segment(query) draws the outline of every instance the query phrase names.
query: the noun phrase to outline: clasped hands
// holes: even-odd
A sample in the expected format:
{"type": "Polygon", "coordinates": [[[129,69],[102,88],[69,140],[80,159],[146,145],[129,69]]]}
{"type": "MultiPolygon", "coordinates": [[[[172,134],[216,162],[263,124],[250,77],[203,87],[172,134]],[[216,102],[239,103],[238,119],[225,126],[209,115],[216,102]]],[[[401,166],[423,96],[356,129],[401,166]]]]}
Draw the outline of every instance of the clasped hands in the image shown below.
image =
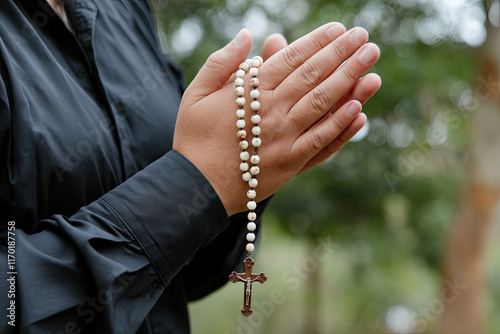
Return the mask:
{"type": "MultiPolygon", "coordinates": [[[[260,110],[262,135],[262,145],[259,149],[260,161],[259,185],[256,189],[258,201],[265,199],[274,193],[294,176],[322,162],[336,152],[358,132],[366,122],[366,116],[361,112],[362,106],[380,87],[381,79],[376,73],[365,74],[379,58],[380,52],[376,44],[368,43],[368,33],[362,28],[354,28],[348,31],[340,23],[328,23],[288,45],[281,35],[271,35],[264,44],[262,56],[265,60],[259,71],[260,110]]],[[[212,54],[186,90],[181,103],[174,136],[173,149],[182,154],[199,169],[215,189],[229,216],[246,210],[248,184],[241,177],[236,121],[236,111],[233,74],[248,56],[252,45],[252,38],[248,30],[243,29],[228,45],[212,54]]],[[[251,133],[251,122],[247,121],[247,133],[251,133]]]]}

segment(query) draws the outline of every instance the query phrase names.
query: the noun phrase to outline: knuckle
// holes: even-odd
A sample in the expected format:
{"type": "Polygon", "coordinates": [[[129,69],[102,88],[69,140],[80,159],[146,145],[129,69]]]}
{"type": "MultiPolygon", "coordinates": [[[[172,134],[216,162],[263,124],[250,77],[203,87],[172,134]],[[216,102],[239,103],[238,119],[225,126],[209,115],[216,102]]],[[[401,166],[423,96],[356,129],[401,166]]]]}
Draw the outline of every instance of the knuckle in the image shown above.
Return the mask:
{"type": "Polygon", "coordinates": [[[345,127],[345,122],[341,117],[337,117],[333,116],[333,124],[336,130],[338,131],[342,131],[345,127]]]}
{"type": "Polygon", "coordinates": [[[346,59],[349,55],[349,52],[346,46],[341,42],[335,42],[331,44],[333,48],[334,53],[336,54],[338,58],[342,59],[346,59]]]}
{"type": "Polygon", "coordinates": [[[338,143],[343,146],[345,144],[350,141],[348,140],[352,137],[348,136],[342,134],[337,137],[337,139],[338,143]]]}
{"type": "Polygon", "coordinates": [[[224,65],[226,63],[224,58],[221,56],[220,52],[215,52],[210,55],[205,63],[205,66],[211,69],[217,69],[224,65]]]}
{"type": "Polygon", "coordinates": [[[324,46],[321,42],[317,37],[313,35],[311,39],[311,41],[313,48],[317,50],[321,50],[324,46]]]}
{"type": "Polygon", "coordinates": [[[314,151],[319,151],[323,149],[326,145],[327,144],[326,141],[325,137],[322,132],[321,132],[318,130],[311,132],[311,146],[314,151]]]}
{"type": "Polygon", "coordinates": [[[314,86],[317,85],[320,80],[320,77],[321,71],[318,65],[314,63],[309,61],[304,63],[301,67],[301,78],[306,84],[310,86],[314,86]]]}
{"type": "Polygon", "coordinates": [[[340,143],[340,144],[334,140],[333,142],[328,144],[325,148],[326,152],[327,155],[330,156],[334,154],[339,151],[339,150],[345,143],[340,143]],[[340,148],[339,147],[340,145],[340,148]]]}
{"type": "Polygon", "coordinates": [[[302,63],[301,58],[301,54],[297,48],[293,46],[291,46],[284,49],[283,56],[284,61],[291,67],[294,68],[298,68],[302,63]]]}
{"type": "Polygon", "coordinates": [[[359,77],[355,71],[353,71],[349,64],[344,64],[346,65],[342,66],[341,71],[346,80],[350,81],[348,82],[356,81],[360,78],[359,77]]]}
{"type": "Polygon", "coordinates": [[[313,110],[317,110],[323,112],[330,109],[330,106],[328,96],[321,87],[316,87],[309,95],[309,102],[313,110]]]}

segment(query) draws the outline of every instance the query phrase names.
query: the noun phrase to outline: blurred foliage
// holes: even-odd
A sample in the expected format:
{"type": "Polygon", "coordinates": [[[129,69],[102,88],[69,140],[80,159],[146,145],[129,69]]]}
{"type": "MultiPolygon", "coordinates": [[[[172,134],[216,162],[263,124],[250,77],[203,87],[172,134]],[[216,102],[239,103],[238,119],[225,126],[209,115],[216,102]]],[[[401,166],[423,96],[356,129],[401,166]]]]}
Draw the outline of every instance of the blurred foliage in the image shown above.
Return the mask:
{"type": "MultiPolygon", "coordinates": [[[[461,183],[464,179],[467,147],[467,126],[473,100],[471,85],[475,85],[478,71],[477,51],[487,23],[486,14],[490,2],[467,1],[399,0],[265,0],[261,1],[229,0],[180,1],[154,0],[157,9],[161,36],[165,51],[182,64],[188,84],[211,53],[225,45],[243,27],[249,28],[254,37],[253,55],[259,54],[264,39],[271,33],[282,33],[290,42],[327,22],[340,20],[346,27],[363,26],[369,31],[371,41],[379,45],[382,52],[380,60],[372,70],[383,78],[383,87],[363,108],[371,123],[363,138],[351,143],[317,168],[295,178],[275,196],[267,214],[277,233],[290,235],[314,247],[317,238],[329,236],[341,244],[350,263],[341,268],[350,271],[348,283],[344,282],[348,296],[342,296],[344,321],[340,320],[332,327],[344,329],[351,333],[384,330],[383,314],[391,305],[404,304],[419,317],[418,308],[429,303],[415,289],[425,290],[416,277],[409,277],[408,268],[419,274],[422,281],[435,283],[435,287],[427,290],[427,299],[440,287],[439,270],[448,225],[453,218],[461,183]],[[473,35],[467,25],[474,27],[477,22],[483,27],[473,35]],[[398,286],[402,280],[411,286],[398,286]]],[[[498,308],[497,302],[491,301],[493,310],[498,308]]],[[[500,289],[497,283],[494,292],[498,296],[500,289]]],[[[264,236],[264,242],[273,242],[264,236]]]]}

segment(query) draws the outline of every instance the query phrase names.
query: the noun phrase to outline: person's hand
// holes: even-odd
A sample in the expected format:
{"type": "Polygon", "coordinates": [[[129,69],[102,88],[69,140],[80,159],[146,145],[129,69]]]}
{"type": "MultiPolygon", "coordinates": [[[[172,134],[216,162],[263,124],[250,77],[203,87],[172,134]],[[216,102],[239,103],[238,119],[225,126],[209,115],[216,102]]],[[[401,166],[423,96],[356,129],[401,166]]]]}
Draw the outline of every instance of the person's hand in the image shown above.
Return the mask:
{"type": "MultiPolygon", "coordinates": [[[[342,100],[345,102],[352,100],[356,100],[364,104],[377,91],[381,84],[380,78],[377,74],[370,73],[365,77],[361,78],[359,82],[354,86],[352,90],[347,93],[342,100]]],[[[304,167],[301,171],[302,172],[325,160],[340,149],[344,144],[352,138],[357,131],[356,127],[360,123],[356,123],[349,128],[334,141],[304,167]]],[[[266,60],[279,51],[283,49],[288,45],[286,39],[280,34],[271,34],[265,41],[262,48],[262,56],[264,60],[266,60]]],[[[337,103],[337,108],[332,109],[329,114],[335,113],[334,112],[345,103],[337,103]]],[[[361,117],[358,121],[363,121],[363,126],[366,121],[366,118],[361,117]]]]}
{"type": "MultiPolygon", "coordinates": [[[[270,196],[294,176],[326,159],[341,148],[366,123],[366,116],[361,113],[362,104],[372,96],[381,85],[380,78],[374,73],[360,79],[378,59],[380,51],[375,44],[367,44],[368,34],[363,28],[355,28],[347,32],[341,24],[326,24],[277,52],[271,55],[259,69],[260,110],[262,134],[262,145],[259,149],[261,173],[256,177],[260,185],[256,188],[258,201],[270,196]]],[[[205,176],[215,189],[229,215],[246,210],[248,184],[241,177],[236,121],[235,84],[226,84],[241,63],[246,59],[252,44],[250,33],[244,29],[227,46],[211,55],[183,96],[176,125],[173,148],[192,162],[205,176]]],[[[251,137],[250,110],[246,110],[247,132],[251,137]]],[[[246,91],[250,91],[246,76],[246,91]]],[[[280,43],[271,43],[278,48],[280,43]]]]}

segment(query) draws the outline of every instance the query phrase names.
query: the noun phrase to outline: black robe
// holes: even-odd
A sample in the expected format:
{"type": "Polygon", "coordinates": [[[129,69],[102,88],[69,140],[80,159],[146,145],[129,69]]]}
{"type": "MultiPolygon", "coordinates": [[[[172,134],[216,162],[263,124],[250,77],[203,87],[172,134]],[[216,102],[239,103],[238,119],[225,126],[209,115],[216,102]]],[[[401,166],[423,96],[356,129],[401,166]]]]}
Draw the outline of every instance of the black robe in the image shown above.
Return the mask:
{"type": "Polygon", "coordinates": [[[178,66],[160,51],[154,17],[147,0],[66,0],[66,9],[72,33],[44,0],[1,0],[0,8],[0,232],[0,310],[0,333],[189,333],[187,302],[204,296],[223,285],[245,256],[246,214],[239,214],[228,218],[220,199],[204,176],[183,155],[171,150],[176,116],[183,91],[182,79],[178,66]]]}

